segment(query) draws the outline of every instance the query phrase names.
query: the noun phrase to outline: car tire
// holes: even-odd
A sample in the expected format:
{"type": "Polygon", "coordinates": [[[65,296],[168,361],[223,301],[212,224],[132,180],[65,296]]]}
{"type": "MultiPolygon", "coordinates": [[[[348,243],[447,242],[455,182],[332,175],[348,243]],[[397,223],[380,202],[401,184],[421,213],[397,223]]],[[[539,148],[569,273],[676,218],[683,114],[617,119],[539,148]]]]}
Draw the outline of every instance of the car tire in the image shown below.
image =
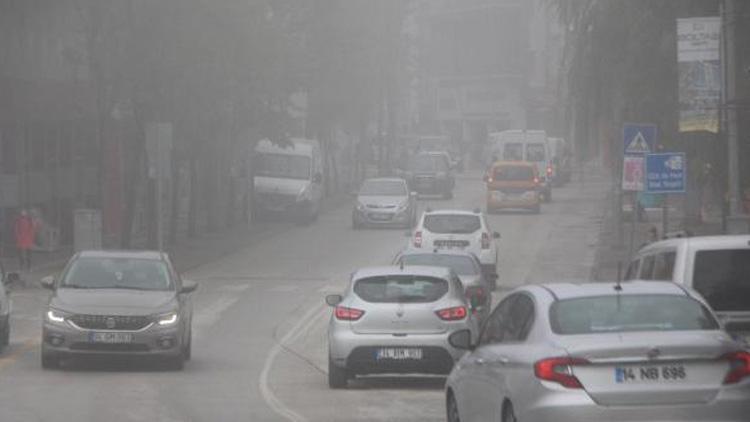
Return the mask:
{"type": "Polygon", "coordinates": [[[456,400],[454,394],[450,391],[447,396],[446,403],[446,414],[448,422],[460,422],[459,412],[456,400]]]}
{"type": "Polygon", "coordinates": [[[334,389],[342,389],[347,387],[349,378],[351,378],[349,371],[345,368],[341,368],[337,366],[333,363],[332,358],[329,357],[328,368],[328,378],[329,388],[334,389]]]}
{"type": "Polygon", "coordinates": [[[502,414],[502,422],[517,422],[517,419],[515,415],[513,406],[511,402],[507,401],[505,403],[503,407],[502,414]]]}
{"type": "Polygon", "coordinates": [[[58,369],[60,366],[60,360],[58,356],[54,354],[42,352],[41,357],[41,365],[43,369],[58,369]]]}

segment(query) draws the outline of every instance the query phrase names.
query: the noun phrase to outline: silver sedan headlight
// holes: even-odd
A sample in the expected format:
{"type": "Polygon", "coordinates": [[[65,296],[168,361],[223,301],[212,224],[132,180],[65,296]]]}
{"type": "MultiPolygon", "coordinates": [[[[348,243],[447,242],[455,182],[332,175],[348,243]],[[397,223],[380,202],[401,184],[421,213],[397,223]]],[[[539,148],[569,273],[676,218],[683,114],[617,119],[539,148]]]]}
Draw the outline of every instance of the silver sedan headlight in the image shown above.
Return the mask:
{"type": "Polygon", "coordinates": [[[172,312],[164,313],[156,316],[155,321],[159,326],[170,326],[174,325],[178,322],[179,318],[178,312],[174,311],[172,312]]]}
{"type": "Polygon", "coordinates": [[[53,324],[64,324],[67,320],[69,318],[70,314],[62,311],[50,308],[45,315],[45,320],[53,324]]]}

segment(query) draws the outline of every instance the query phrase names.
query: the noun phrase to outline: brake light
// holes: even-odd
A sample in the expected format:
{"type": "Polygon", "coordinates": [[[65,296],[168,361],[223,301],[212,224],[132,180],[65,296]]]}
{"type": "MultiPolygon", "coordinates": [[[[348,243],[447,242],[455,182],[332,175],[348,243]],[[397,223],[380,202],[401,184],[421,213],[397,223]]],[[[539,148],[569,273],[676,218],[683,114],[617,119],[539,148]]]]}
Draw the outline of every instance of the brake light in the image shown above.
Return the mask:
{"type": "Polygon", "coordinates": [[[732,353],[724,356],[724,358],[730,361],[730,369],[724,380],[724,384],[735,384],[750,376],[750,353],[743,351],[732,353]]]}
{"type": "Polygon", "coordinates": [[[551,175],[553,171],[552,167],[550,166],[551,167],[547,167],[546,171],[548,175],[551,175]]]}
{"type": "Polygon", "coordinates": [[[418,248],[421,248],[422,246],[422,232],[420,231],[416,231],[414,237],[414,246],[418,248]]]}
{"type": "Polygon", "coordinates": [[[537,185],[540,183],[540,179],[537,177],[536,176],[533,180],[533,182],[536,186],[537,185]]]}
{"type": "Polygon", "coordinates": [[[488,233],[484,232],[483,231],[481,238],[481,248],[484,249],[489,249],[490,247],[490,237],[488,233]]]}
{"type": "Polygon", "coordinates": [[[334,311],[336,319],[340,320],[357,321],[362,317],[365,312],[363,310],[341,306],[337,306],[334,311]]]}
{"type": "Polygon", "coordinates": [[[439,310],[435,312],[440,319],[447,321],[452,321],[463,320],[467,315],[467,309],[463,306],[458,306],[439,310]]]}
{"type": "Polygon", "coordinates": [[[577,358],[559,357],[561,358],[554,358],[544,359],[536,362],[534,366],[535,376],[541,380],[555,382],[565,387],[573,389],[582,389],[583,387],[577,377],[573,375],[572,366],[585,365],[589,364],[588,360],[577,358]]]}

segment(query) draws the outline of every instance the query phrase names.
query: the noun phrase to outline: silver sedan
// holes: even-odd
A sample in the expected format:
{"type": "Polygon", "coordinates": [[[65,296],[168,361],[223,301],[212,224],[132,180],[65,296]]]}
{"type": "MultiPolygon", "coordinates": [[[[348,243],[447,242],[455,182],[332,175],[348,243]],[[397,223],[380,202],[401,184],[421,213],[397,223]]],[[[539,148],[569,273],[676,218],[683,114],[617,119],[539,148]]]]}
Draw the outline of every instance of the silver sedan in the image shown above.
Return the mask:
{"type": "Polygon", "coordinates": [[[457,363],[446,384],[447,417],[450,422],[491,421],[513,422],[518,420],[539,422],[594,421],[747,421],[750,414],[750,353],[723,331],[715,316],[698,294],[670,283],[654,282],[628,282],[620,285],[610,283],[525,286],[514,291],[497,306],[484,328],[477,345],[471,344],[469,331],[452,334],[451,345],[473,350],[457,363]]]}
{"type": "Polygon", "coordinates": [[[394,227],[409,228],[414,225],[417,215],[416,193],[410,192],[406,180],[398,178],[372,178],[364,181],[360,189],[356,194],[356,202],[352,214],[352,228],[357,229],[365,227],[394,227]]]}
{"type": "Polygon", "coordinates": [[[329,384],[331,388],[343,388],[354,375],[385,373],[416,373],[447,374],[465,351],[451,346],[448,341],[451,333],[462,330],[476,334],[477,323],[469,308],[461,283],[456,273],[447,268],[414,266],[390,266],[361,269],[354,274],[344,295],[331,295],[326,297],[326,302],[335,308],[328,328],[329,346],[329,384]]]}

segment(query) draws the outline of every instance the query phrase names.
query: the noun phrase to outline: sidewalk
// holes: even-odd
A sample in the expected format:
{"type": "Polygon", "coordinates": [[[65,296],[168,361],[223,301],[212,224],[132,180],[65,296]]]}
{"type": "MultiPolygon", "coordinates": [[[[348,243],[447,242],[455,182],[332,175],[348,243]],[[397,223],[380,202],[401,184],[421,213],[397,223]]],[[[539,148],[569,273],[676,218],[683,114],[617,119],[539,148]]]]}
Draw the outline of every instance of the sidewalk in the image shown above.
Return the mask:
{"type": "MultiPolygon", "coordinates": [[[[241,224],[216,232],[204,234],[176,245],[167,246],[165,250],[170,256],[178,272],[182,273],[241,251],[256,243],[285,231],[299,227],[295,222],[257,222],[247,226],[241,224]]],[[[12,290],[33,289],[40,289],[39,280],[44,277],[61,271],[72,254],[72,248],[65,248],[53,253],[35,253],[32,264],[32,272],[22,275],[22,286],[12,286],[12,290]]],[[[337,194],[325,200],[322,210],[323,214],[342,206],[347,206],[351,199],[349,195],[337,194]]],[[[15,257],[3,257],[3,265],[7,273],[18,270],[18,262],[15,257]]]]}

